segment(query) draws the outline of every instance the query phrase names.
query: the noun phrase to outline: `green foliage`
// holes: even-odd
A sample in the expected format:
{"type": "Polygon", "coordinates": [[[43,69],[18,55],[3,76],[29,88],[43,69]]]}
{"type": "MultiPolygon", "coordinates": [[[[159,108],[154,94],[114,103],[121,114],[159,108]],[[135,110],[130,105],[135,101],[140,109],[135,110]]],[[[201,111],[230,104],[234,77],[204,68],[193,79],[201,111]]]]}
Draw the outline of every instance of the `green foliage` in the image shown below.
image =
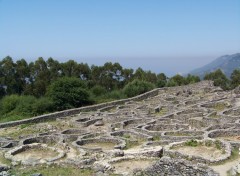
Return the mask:
{"type": "Polygon", "coordinates": [[[200,82],[200,80],[199,76],[192,75],[188,74],[188,75],[185,79],[185,84],[190,84],[200,82]]]}
{"type": "Polygon", "coordinates": [[[155,86],[151,83],[145,81],[135,80],[131,82],[126,85],[123,90],[124,94],[128,97],[132,97],[146,92],[151,90],[155,88],[155,86]]]}
{"type": "Polygon", "coordinates": [[[219,69],[215,71],[207,74],[205,75],[204,80],[210,80],[214,81],[214,86],[220,86],[223,90],[227,90],[230,89],[230,82],[225,75],[220,69],[219,69]]]}
{"type": "Polygon", "coordinates": [[[214,143],[217,149],[220,150],[222,149],[221,141],[217,140],[214,142],[214,143]]]}
{"type": "Polygon", "coordinates": [[[100,96],[106,94],[107,90],[103,87],[99,85],[94,86],[91,90],[91,92],[92,92],[94,96],[100,96]]]}
{"type": "Polygon", "coordinates": [[[42,98],[38,99],[33,96],[26,96],[12,95],[8,95],[10,96],[5,96],[0,102],[1,107],[0,110],[1,116],[2,114],[0,121],[4,122],[7,121],[19,120],[33,116],[50,112],[54,111],[53,110],[53,103],[47,98],[42,98]]]}
{"type": "Polygon", "coordinates": [[[1,86],[0,87],[0,99],[4,97],[6,94],[6,93],[5,89],[1,86]]]}
{"type": "Polygon", "coordinates": [[[89,94],[87,90],[86,91],[86,86],[84,82],[77,78],[74,78],[64,77],[57,80],[50,85],[49,88],[47,92],[47,96],[51,98],[54,104],[55,108],[55,109],[60,110],[83,106],[84,105],[90,104],[89,94]]]}
{"type": "Polygon", "coordinates": [[[54,104],[52,100],[47,97],[43,97],[39,98],[33,105],[32,108],[34,115],[40,115],[45,113],[54,111],[54,104]]]}
{"type": "MultiPolygon", "coordinates": [[[[135,96],[151,90],[156,87],[169,87],[193,83],[199,81],[199,78],[195,76],[189,75],[185,78],[180,75],[176,75],[169,79],[164,73],[156,74],[150,71],[146,71],[141,68],[135,70],[122,67],[119,63],[106,62],[103,66],[94,66],[89,67],[88,64],[78,63],[76,61],[72,60],[62,63],[50,58],[45,61],[41,56],[33,62],[28,63],[23,59],[17,60],[15,63],[9,55],[0,61],[0,105],[1,121],[16,120],[22,119],[58,110],[62,110],[91,104],[92,102],[97,103],[105,102],[135,96]]],[[[234,86],[238,85],[238,73],[236,70],[232,76],[232,83],[234,86]]],[[[217,79],[215,84],[219,84],[217,79]]]]}
{"type": "Polygon", "coordinates": [[[21,113],[21,115],[29,115],[29,116],[33,115],[33,105],[36,103],[37,99],[35,97],[31,96],[18,96],[18,98],[19,100],[17,105],[15,109],[14,110],[15,113],[18,114],[16,113],[21,113]]]}
{"type": "Polygon", "coordinates": [[[18,95],[11,95],[9,96],[5,96],[1,101],[1,106],[0,106],[2,114],[4,114],[8,113],[12,111],[16,108],[19,103],[20,99],[18,95]]]}
{"type": "Polygon", "coordinates": [[[185,142],[186,147],[187,146],[196,147],[198,146],[198,142],[196,140],[192,139],[190,140],[185,142]]]}
{"type": "Polygon", "coordinates": [[[240,70],[238,69],[236,69],[236,71],[235,69],[231,75],[231,84],[232,88],[235,88],[240,85],[240,70]]]}
{"type": "Polygon", "coordinates": [[[162,138],[158,135],[154,135],[156,136],[153,136],[153,141],[160,141],[161,139],[162,138]]]}
{"type": "Polygon", "coordinates": [[[181,85],[185,85],[185,81],[184,77],[178,74],[174,76],[170,79],[170,80],[176,83],[176,85],[181,86],[181,85]]]}
{"type": "Polygon", "coordinates": [[[67,176],[71,175],[72,176],[80,176],[78,175],[85,176],[91,176],[93,175],[93,171],[90,169],[81,169],[74,167],[70,166],[66,167],[55,165],[49,165],[51,166],[44,165],[40,165],[38,166],[24,167],[24,168],[20,166],[12,168],[10,171],[11,175],[16,175],[27,176],[32,175],[36,173],[41,173],[42,175],[51,176],[67,176]]]}
{"type": "Polygon", "coordinates": [[[205,141],[205,146],[210,147],[213,145],[212,141],[208,140],[210,141],[206,140],[208,141],[205,141]]]}

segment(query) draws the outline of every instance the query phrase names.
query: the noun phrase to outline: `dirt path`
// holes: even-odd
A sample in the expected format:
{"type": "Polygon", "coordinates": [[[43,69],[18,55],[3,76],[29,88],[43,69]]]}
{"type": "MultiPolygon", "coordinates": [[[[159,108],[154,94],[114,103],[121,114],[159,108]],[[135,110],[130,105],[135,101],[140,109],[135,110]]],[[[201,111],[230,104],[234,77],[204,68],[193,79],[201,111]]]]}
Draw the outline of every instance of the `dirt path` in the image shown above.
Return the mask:
{"type": "Polygon", "coordinates": [[[212,169],[220,174],[220,176],[227,176],[227,171],[231,169],[232,167],[236,165],[240,162],[240,158],[237,159],[229,162],[227,162],[221,165],[214,166],[210,166],[211,169],[212,167],[212,169]]]}

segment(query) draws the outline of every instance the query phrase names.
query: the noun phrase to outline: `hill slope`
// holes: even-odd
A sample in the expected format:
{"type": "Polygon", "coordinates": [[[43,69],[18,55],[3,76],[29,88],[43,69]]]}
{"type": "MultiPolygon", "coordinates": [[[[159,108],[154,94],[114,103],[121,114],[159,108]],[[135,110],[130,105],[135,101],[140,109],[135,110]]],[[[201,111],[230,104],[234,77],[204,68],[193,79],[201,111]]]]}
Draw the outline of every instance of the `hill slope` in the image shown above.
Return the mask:
{"type": "Polygon", "coordinates": [[[240,68],[240,53],[236,53],[238,54],[228,55],[222,56],[216,59],[210,63],[202,67],[196,69],[190,72],[190,74],[197,75],[203,78],[205,74],[216,70],[219,69],[220,69],[225,73],[227,77],[230,77],[231,74],[234,69],[240,68]]]}

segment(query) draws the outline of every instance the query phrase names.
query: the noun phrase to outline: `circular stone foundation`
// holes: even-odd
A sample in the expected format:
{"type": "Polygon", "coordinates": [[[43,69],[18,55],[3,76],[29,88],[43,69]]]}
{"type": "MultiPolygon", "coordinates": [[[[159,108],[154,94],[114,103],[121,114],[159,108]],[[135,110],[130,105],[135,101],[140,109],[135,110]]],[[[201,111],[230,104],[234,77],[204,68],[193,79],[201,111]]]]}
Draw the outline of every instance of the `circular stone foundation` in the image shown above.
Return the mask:
{"type": "Polygon", "coordinates": [[[110,163],[114,171],[114,175],[115,174],[131,175],[140,170],[143,170],[152,165],[157,161],[153,159],[147,159],[143,158],[137,159],[131,159],[126,158],[122,159],[116,160],[110,163]]]}
{"type": "Polygon", "coordinates": [[[187,129],[189,128],[185,125],[174,124],[170,125],[164,124],[155,124],[153,125],[148,125],[144,127],[144,129],[151,132],[160,131],[167,131],[176,130],[183,129],[187,129]]]}
{"type": "Polygon", "coordinates": [[[178,142],[172,143],[165,147],[164,150],[164,154],[170,156],[174,156],[179,157],[185,159],[189,159],[192,161],[210,164],[211,163],[218,163],[227,159],[231,156],[231,145],[228,143],[223,141],[217,140],[190,140],[188,141],[178,142]]]}
{"type": "Polygon", "coordinates": [[[125,147],[125,143],[122,140],[110,138],[94,138],[90,139],[85,139],[77,141],[73,143],[75,146],[80,147],[84,149],[91,150],[96,150],[96,151],[100,150],[104,151],[116,149],[120,149],[125,147]]]}
{"type": "Polygon", "coordinates": [[[48,147],[46,144],[42,144],[34,143],[35,144],[30,144],[21,146],[11,150],[6,153],[5,154],[5,158],[10,160],[14,162],[20,163],[24,165],[31,165],[40,164],[48,162],[53,162],[65,156],[65,153],[62,151],[52,147],[48,147]]]}
{"type": "Polygon", "coordinates": [[[232,129],[233,130],[217,130],[213,131],[208,134],[208,137],[212,138],[219,139],[232,142],[239,142],[240,144],[240,130],[236,130],[232,129]]]}

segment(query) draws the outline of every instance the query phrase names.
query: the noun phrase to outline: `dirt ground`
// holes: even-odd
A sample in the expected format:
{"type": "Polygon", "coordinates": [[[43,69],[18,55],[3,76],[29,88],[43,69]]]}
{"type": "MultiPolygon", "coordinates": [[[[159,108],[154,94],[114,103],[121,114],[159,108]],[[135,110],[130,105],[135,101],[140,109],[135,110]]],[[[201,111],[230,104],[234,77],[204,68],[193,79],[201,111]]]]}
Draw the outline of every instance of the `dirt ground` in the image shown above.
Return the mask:
{"type": "Polygon", "coordinates": [[[42,160],[52,158],[57,156],[57,153],[51,150],[45,149],[35,149],[33,148],[17,154],[13,156],[16,158],[14,159],[26,160],[31,159],[35,159],[37,160],[44,159],[42,160]]]}
{"type": "Polygon", "coordinates": [[[206,159],[214,159],[218,158],[223,155],[221,150],[219,150],[213,147],[199,146],[195,147],[187,146],[183,146],[181,147],[175,148],[174,150],[186,155],[191,155],[198,156],[202,157],[206,159]]]}
{"type": "Polygon", "coordinates": [[[115,173],[118,174],[126,173],[128,174],[132,174],[132,172],[136,169],[144,169],[148,167],[149,166],[155,162],[152,160],[128,160],[126,161],[122,161],[112,164],[115,168],[115,173]]]}
{"type": "Polygon", "coordinates": [[[90,143],[83,145],[84,147],[92,149],[90,148],[102,148],[102,150],[110,150],[114,149],[114,147],[116,144],[108,142],[98,142],[94,143],[90,143]]]}
{"type": "Polygon", "coordinates": [[[231,136],[227,137],[219,137],[216,139],[222,139],[228,141],[233,141],[240,142],[240,136],[231,136]]]}

